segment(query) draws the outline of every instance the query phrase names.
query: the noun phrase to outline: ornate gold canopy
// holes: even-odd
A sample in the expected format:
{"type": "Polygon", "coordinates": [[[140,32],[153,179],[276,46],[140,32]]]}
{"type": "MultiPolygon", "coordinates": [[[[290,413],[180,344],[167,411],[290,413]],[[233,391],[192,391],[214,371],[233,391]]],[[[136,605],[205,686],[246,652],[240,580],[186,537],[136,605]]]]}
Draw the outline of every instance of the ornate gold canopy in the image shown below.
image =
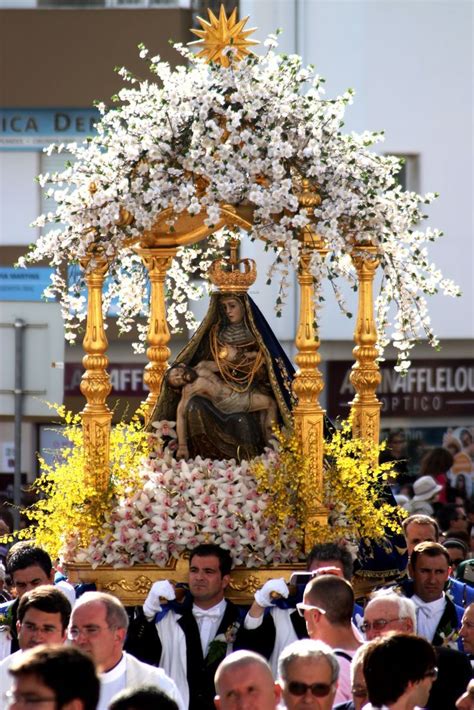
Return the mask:
{"type": "MultiPolygon", "coordinates": [[[[207,215],[204,211],[196,215],[185,213],[175,215],[170,207],[157,215],[152,228],[134,240],[135,250],[141,257],[148,271],[151,287],[147,356],[149,361],[145,368],[144,380],[150,390],[146,405],[150,417],[157,402],[164,374],[168,367],[170,335],[166,317],[165,279],[178,247],[198,242],[226,226],[235,229],[250,230],[253,219],[252,210],[245,204],[221,204],[219,221],[211,228],[205,222],[207,215]]],[[[316,250],[323,259],[327,253],[325,243],[310,225],[300,230],[299,238],[303,246],[297,272],[300,299],[298,327],[295,335],[297,372],[293,384],[293,390],[298,402],[293,412],[296,432],[303,452],[311,462],[305,489],[314,491],[309,522],[326,524],[328,513],[323,501],[323,430],[324,412],[318,400],[324,385],[320,370],[319,335],[316,324],[314,278],[311,272],[311,257],[316,250]]],[[[83,343],[86,354],[83,361],[85,369],[81,389],[87,401],[83,414],[85,453],[85,475],[99,487],[106,487],[108,482],[108,451],[111,414],[106,402],[111,386],[108,372],[107,343],[102,313],[102,289],[108,266],[106,259],[96,260],[97,267],[86,275],[89,299],[86,335],[83,343]]],[[[355,362],[351,379],[357,394],[353,402],[354,428],[357,435],[378,443],[380,423],[380,404],[375,393],[380,377],[375,346],[376,334],[373,310],[373,280],[378,262],[372,246],[361,246],[354,257],[354,264],[360,281],[358,316],[354,336],[356,345],[354,349],[355,362]],[[364,251],[371,259],[364,258],[364,251]]],[[[250,53],[248,47],[257,43],[247,39],[253,30],[243,30],[247,18],[238,22],[235,9],[228,18],[222,6],[218,18],[209,9],[209,22],[200,19],[203,30],[191,30],[202,39],[195,44],[205,47],[198,55],[227,67],[230,61],[226,48],[234,47],[237,60],[250,53]]],[[[310,217],[321,200],[317,187],[298,177],[300,202],[310,217]]],[[[120,219],[133,220],[133,216],[123,211],[120,219]]],[[[306,549],[312,547],[312,539],[304,539],[306,549]]],[[[85,269],[89,261],[85,259],[82,264],[85,269]]],[[[169,572],[163,569],[164,579],[169,572]]]]}

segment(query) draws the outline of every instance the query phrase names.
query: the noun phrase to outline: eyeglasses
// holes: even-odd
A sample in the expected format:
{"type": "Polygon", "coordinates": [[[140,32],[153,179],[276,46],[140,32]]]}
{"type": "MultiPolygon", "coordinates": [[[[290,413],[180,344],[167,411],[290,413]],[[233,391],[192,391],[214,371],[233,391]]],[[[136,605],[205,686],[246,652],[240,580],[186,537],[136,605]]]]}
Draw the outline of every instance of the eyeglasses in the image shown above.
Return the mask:
{"type": "Polygon", "coordinates": [[[372,622],[364,621],[360,626],[360,630],[364,633],[373,629],[375,631],[379,631],[385,628],[385,626],[392,622],[402,620],[407,617],[398,617],[391,619],[377,619],[372,622]]]}
{"type": "Polygon", "coordinates": [[[41,697],[33,695],[11,691],[7,691],[4,695],[8,707],[11,707],[14,703],[26,708],[35,707],[41,703],[56,702],[56,696],[46,697],[41,697]]]}
{"type": "Polygon", "coordinates": [[[287,686],[290,694],[297,696],[305,696],[309,689],[314,697],[324,697],[328,695],[332,688],[333,684],[321,683],[316,683],[309,685],[305,683],[297,681],[290,681],[287,686]]]}
{"type": "Polygon", "coordinates": [[[366,687],[360,686],[353,686],[351,690],[351,692],[354,698],[366,698],[368,695],[368,691],[366,687]]]}
{"type": "Polygon", "coordinates": [[[428,677],[433,678],[431,679],[436,680],[438,677],[438,668],[436,667],[433,668],[425,672],[423,677],[425,678],[428,677]]]}
{"type": "Polygon", "coordinates": [[[93,638],[98,637],[101,632],[105,630],[112,630],[116,628],[112,626],[102,627],[94,625],[91,625],[80,628],[76,627],[72,627],[68,629],[68,638],[71,640],[75,640],[82,635],[87,638],[93,638]]]}
{"type": "Polygon", "coordinates": [[[304,617],[304,611],[307,610],[316,610],[322,614],[326,614],[325,610],[315,605],[306,604],[301,602],[296,604],[296,608],[298,612],[298,614],[302,617],[304,617]]]}

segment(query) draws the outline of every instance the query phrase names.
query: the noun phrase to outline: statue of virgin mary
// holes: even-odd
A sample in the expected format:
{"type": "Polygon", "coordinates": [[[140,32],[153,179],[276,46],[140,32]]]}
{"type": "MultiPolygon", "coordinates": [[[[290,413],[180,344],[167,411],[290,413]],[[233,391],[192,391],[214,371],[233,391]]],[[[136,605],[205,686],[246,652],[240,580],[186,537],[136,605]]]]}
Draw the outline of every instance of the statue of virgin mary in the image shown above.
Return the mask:
{"type": "Polygon", "coordinates": [[[174,380],[170,375],[174,368],[186,365],[188,382],[199,382],[202,377],[203,386],[194,388],[196,392],[186,403],[185,411],[186,453],[193,458],[197,456],[219,459],[250,459],[261,453],[268,444],[268,407],[276,414],[274,425],[291,425],[291,413],[294,403],[291,387],[294,374],[294,368],[258,307],[246,292],[248,277],[244,284],[239,279],[230,286],[226,281],[225,272],[221,272],[225,282],[220,291],[212,294],[208,311],[202,323],[190,341],[179,354],[164,379],[156,413],[158,419],[176,420],[178,409],[184,390],[173,386],[174,380]]]}

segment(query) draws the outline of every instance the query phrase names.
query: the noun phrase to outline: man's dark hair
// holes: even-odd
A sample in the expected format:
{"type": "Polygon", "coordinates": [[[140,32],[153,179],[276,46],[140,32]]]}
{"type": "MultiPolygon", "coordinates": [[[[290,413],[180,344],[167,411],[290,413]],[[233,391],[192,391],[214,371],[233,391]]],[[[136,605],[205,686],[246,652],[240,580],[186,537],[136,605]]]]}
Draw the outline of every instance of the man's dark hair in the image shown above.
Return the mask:
{"type": "Polygon", "coordinates": [[[448,566],[450,566],[451,562],[448,551],[439,543],[426,541],[428,542],[422,542],[415,546],[410,558],[410,562],[413,568],[415,568],[419,557],[423,555],[433,558],[439,556],[444,556],[447,562],[448,566]]]}
{"type": "Polygon", "coordinates": [[[391,632],[372,641],[366,645],[363,659],[363,673],[366,681],[369,700],[376,707],[395,703],[405,692],[409,682],[417,682],[423,679],[427,672],[435,668],[436,664],[436,657],[433,648],[429,642],[422,638],[412,634],[406,634],[391,632]]]}
{"type": "Polygon", "coordinates": [[[7,573],[12,576],[16,571],[25,569],[32,566],[39,566],[49,578],[52,570],[52,562],[50,556],[42,548],[31,546],[21,546],[11,556],[7,557],[6,564],[7,573]]]}
{"type": "Polygon", "coordinates": [[[309,598],[310,603],[321,608],[326,612],[325,617],[330,624],[346,626],[350,625],[352,617],[354,604],[354,592],[349,582],[341,578],[334,575],[325,575],[315,578],[309,583],[305,589],[304,596],[309,598]]]}
{"type": "Polygon", "coordinates": [[[71,605],[64,593],[52,585],[44,585],[27,592],[21,597],[18,608],[18,613],[17,618],[21,623],[29,609],[36,609],[43,612],[53,614],[58,612],[61,616],[61,624],[63,632],[67,628],[71,613],[71,605]]]}
{"type": "Polygon", "coordinates": [[[433,527],[435,534],[435,538],[437,542],[439,540],[440,532],[439,526],[436,520],[428,515],[420,514],[414,514],[409,516],[402,521],[402,526],[404,534],[406,535],[408,526],[413,523],[420,525],[429,525],[433,527]]]}
{"type": "Polygon", "coordinates": [[[202,544],[193,549],[190,554],[190,565],[195,556],[201,557],[210,556],[214,556],[218,558],[220,571],[222,576],[229,575],[233,565],[233,561],[229,551],[220,547],[219,545],[208,543],[210,544],[202,544]]]}
{"type": "Polygon", "coordinates": [[[353,560],[352,555],[346,547],[337,543],[322,543],[314,546],[309,554],[307,561],[308,570],[309,570],[314,562],[329,562],[335,560],[339,561],[342,565],[344,578],[348,581],[352,580],[353,572],[353,560]]]}
{"type": "Polygon", "coordinates": [[[42,683],[54,692],[56,700],[56,709],[60,710],[66,704],[75,699],[79,699],[83,702],[84,710],[95,710],[99,699],[100,683],[92,659],[77,647],[71,646],[41,645],[23,652],[10,667],[9,672],[13,677],[32,676],[38,677],[42,683]]]}
{"type": "Polygon", "coordinates": [[[109,705],[109,710],[179,710],[177,703],[164,692],[155,686],[148,685],[144,685],[139,688],[128,688],[115,695],[112,701],[109,705]]]}

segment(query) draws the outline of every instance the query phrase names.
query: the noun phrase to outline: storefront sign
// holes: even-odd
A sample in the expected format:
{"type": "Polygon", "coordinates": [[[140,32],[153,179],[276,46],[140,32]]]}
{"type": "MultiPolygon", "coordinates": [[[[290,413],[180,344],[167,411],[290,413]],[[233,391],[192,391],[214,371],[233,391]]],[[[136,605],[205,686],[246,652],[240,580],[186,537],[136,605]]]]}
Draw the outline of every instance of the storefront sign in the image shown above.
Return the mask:
{"type": "Polygon", "coordinates": [[[95,134],[95,124],[100,116],[96,109],[79,109],[61,108],[27,109],[0,109],[0,149],[9,150],[40,150],[54,142],[67,142],[84,139],[95,134]]]}
{"type": "Polygon", "coordinates": [[[39,301],[44,300],[43,296],[43,292],[46,287],[50,285],[50,276],[52,273],[52,269],[45,267],[16,268],[12,267],[0,267],[0,301],[39,301]]]}
{"type": "MultiPolygon", "coordinates": [[[[382,405],[383,416],[438,417],[461,416],[473,416],[474,408],[474,361],[470,359],[456,359],[448,360],[415,360],[404,377],[393,369],[394,361],[381,362],[382,381],[377,393],[382,405]]],[[[353,399],[354,391],[349,379],[352,363],[348,361],[334,361],[328,363],[327,402],[328,415],[331,417],[348,415],[348,403],[353,399]]]]}
{"type": "MultiPolygon", "coordinates": [[[[112,396],[123,396],[146,397],[149,391],[149,389],[143,381],[144,368],[146,363],[139,365],[131,365],[127,363],[110,363],[108,370],[112,386],[112,396]]],[[[80,387],[81,379],[84,373],[84,366],[80,363],[65,363],[65,396],[81,396],[80,387]]]]}

